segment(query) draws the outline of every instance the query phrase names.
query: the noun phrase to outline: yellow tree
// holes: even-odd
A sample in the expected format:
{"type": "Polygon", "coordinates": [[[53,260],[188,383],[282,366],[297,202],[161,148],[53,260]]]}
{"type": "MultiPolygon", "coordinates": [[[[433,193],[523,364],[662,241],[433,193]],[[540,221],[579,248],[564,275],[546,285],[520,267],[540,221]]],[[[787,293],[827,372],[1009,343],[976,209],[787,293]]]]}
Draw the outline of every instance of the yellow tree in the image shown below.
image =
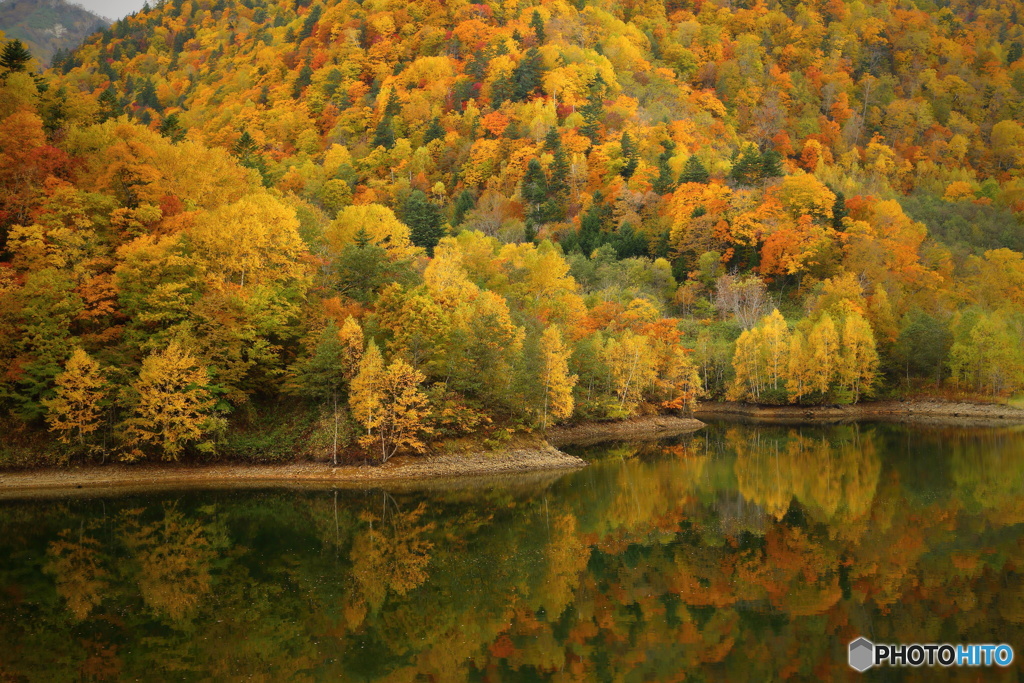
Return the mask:
{"type": "Polygon", "coordinates": [[[301,279],[305,268],[301,260],[306,250],[298,231],[299,223],[294,210],[269,194],[249,195],[236,202],[200,216],[191,230],[190,235],[199,255],[205,259],[211,272],[216,273],[222,280],[242,286],[301,279]]]}
{"type": "Polygon", "coordinates": [[[785,383],[788,372],[788,359],[790,340],[790,335],[786,321],[776,308],[762,320],[760,326],[760,348],[766,375],[766,384],[771,386],[774,391],[784,388],[785,383]]]}
{"type": "Polygon", "coordinates": [[[564,419],[571,416],[574,406],[572,391],[578,380],[578,376],[569,374],[567,361],[572,352],[565,345],[557,327],[549,326],[544,332],[541,338],[541,375],[544,392],[542,415],[542,429],[546,429],[549,410],[552,417],[556,419],[564,419]]]}
{"type": "Polygon", "coordinates": [[[348,206],[340,211],[336,219],[325,230],[324,236],[333,254],[340,254],[347,245],[356,244],[358,239],[366,239],[370,243],[385,249],[390,259],[394,261],[410,258],[422,252],[411,243],[410,228],[400,221],[390,208],[376,204],[348,206]]]}
{"type": "Polygon", "coordinates": [[[751,330],[743,330],[736,342],[732,363],[734,371],[734,381],[727,394],[729,400],[740,401],[751,400],[755,402],[759,401],[763,382],[762,377],[758,339],[761,332],[756,328],[751,330]]]}
{"type": "Polygon", "coordinates": [[[360,371],[353,381],[350,393],[350,401],[354,416],[369,432],[360,441],[365,447],[376,446],[380,448],[381,462],[385,462],[399,450],[405,448],[420,452],[426,448],[420,437],[429,432],[424,423],[428,410],[428,400],[419,388],[425,377],[400,357],[384,368],[382,358],[374,343],[370,345],[360,365],[360,371]]]}
{"type": "Polygon", "coordinates": [[[199,440],[222,423],[211,415],[215,401],[208,388],[209,380],[207,371],[198,360],[176,342],[172,342],[166,349],[153,353],[144,360],[138,378],[131,385],[134,401],[133,414],[124,424],[124,433],[127,445],[134,449],[124,458],[130,460],[143,456],[138,447],[154,446],[160,449],[164,460],[176,460],[186,445],[199,440]]]}
{"type": "Polygon", "coordinates": [[[985,391],[994,396],[1003,393],[1017,391],[1024,386],[1024,352],[1020,344],[1021,335],[1018,328],[1007,321],[1008,316],[1004,313],[981,313],[968,328],[968,321],[961,320],[954,327],[959,338],[952,346],[950,352],[950,367],[957,385],[964,381],[978,391],[985,391]]]}
{"type": "MultiPolygon", "coordinates": [[[[337,465],[337,457],[340,415],[338,404],[338,396],[342,382],[350,384],[358,371],[364,348],[364,337],[362,328],[353,316],[348,316],[334,339],[330,339],[317,350],[325,352],[316,354],[309,365],[314,374],[319,374],[323,383],[328,389],[333,406],[333,435],[332,464],[337,465]],[[316,368],[317,361],[329,367],[316,368]],[[336,355],[331,351],[336,348],[336,355]]],[[[333,323],[329,329],[333,335],[333,323]]]]}
{"type": "Polygon", "coordinates": [[[803,332],[798,329],[791,334],[788,357],[787,378],[786,387],[790,402],[796,402],[812,390],[814,369],[808,354],[809,349],[803,332]]]}
{"type": "Polygon", "coordinates": [[[677,410],[684,409],[692,411],[696,406],[698,398],[704,395],[704,390],[698,369],[691,358],[691,354],[681,346],[676,346],[672,351],[659,383],[667,395],[667,399],[661,403],[663,407],[677,410]]]}
{"type": "Polygon", "coordinates": [[[619,411],[625,414],[631,414],[640,402],[644,390],[653,384],[657,377],[657,364],[649,339],[645,336],[627,330],[617,339],[610,339],[604,350],[604,359],[610,370],[616,393],[619,398],[619,411]]]}
{"type": "Polygon", "coordinates": [[[868,321],[858,313],[852,312],[846,316],[843,324],[841,357],[839,367],[839,380],[842,387],[851,393],[853,402],[858,402],[862,394],[869,393],[876,377],[879,362],[874,335],[868,321]]]}
{"type": "Polygon", "coordinates": [[[47,419],[50,429],[59,433],[59,440],[65,444],[75,442],[83,446],[88,435],[96,431],[101,426],[102,402],[106,396],[107,382],[99,364],[81,349],[76,349],[68,360],[62,373],[56,376],[56,397],[43,402],[48,410],[47,419]]]}
{"type": "Polygon", "coordinates": [[[828,392],[835,377],[840,363],[840,351],[839,336],[832,317],[826,312],[812,328],[808,336],[808,344],[807,357],[812,366],[810,376],[809,389],[824,394],[828,392]]]}
{"type": "Polygon", "coordinates": [[[347,316],[338,335],[341,343],[341,353],[342,375],[347,381],[351,381],[358,371],[364,350],[364,336],[362,328],[353,316],[347,316]]]}
{"type": "Polygon", "coordinates": [[[382,410],[380,388],[381,380],[384,370],[384,364],[382,355],[375,342],[371,340],[360,360],[357,373],[351,382],[349,394],[350,407],[354,418],[367,428],[368,432],[372,435],[374,427],[379,421],[379,414],[382,410]]]}
{"type": "Polygon", "coordinates": [[[813,174],[805,173],[798,173],[783,178],[779,192],[779,197],[785,210],[795,219],[803,215],[808,215],[819,220],[831,220],[833,216],[832,211],[836,196],[820,181],[813,174]]]}
{"type": "Polygon", "coordinates": [[[779,392],[784,390],[789,368],[790,334],[786,321],[778,310],[774,309],[771,314],[764,317],[754,329],[743,332],[737,340],[733,360],[735,376],[729,395],[730,400],[744,400],[751,399],[756,402],[765,399],[769,402],[779,402],[779,392]],[[776,393],[769,397],[762,395],[769,390],[776,393]]]}

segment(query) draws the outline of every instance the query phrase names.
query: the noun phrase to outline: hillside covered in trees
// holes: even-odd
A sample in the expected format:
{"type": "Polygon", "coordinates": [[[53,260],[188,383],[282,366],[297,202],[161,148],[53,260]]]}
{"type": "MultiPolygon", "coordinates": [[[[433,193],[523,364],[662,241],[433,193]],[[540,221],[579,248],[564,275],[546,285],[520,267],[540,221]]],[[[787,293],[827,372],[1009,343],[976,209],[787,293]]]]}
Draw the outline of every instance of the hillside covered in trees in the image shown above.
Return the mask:
{"type": "Polygon", "coordinates": [[[55,56],[61,59],[81,45],[86,37],[109,26],[109,20],[96,15],[77,4],[59,0],[1,0],[0,5],[0,30],[6,33],[8,37],[22,40],[28,45],[34,55],[42,64],[49,65],[55,56]]]}
{"type": "Polygon", "coordinates": [[[66,455],[168,460],[191,454],[272,458],[302,446],[322,455],[338,443],[364,446],[382,458],[472,433],[499,443],[515,432],[566,420],[605,419],[688,407],[701,396],[769,403],[840,403],[923,391],[1006,399],[1024,389],[1024,35],[1017,2],[758,2],[734,1],[485,3],[354,1],[171,0],[116,23],[35,79],[9,43],[0,66],[0,390],[8,430],[28,439],[50,429],[66,455]]]}

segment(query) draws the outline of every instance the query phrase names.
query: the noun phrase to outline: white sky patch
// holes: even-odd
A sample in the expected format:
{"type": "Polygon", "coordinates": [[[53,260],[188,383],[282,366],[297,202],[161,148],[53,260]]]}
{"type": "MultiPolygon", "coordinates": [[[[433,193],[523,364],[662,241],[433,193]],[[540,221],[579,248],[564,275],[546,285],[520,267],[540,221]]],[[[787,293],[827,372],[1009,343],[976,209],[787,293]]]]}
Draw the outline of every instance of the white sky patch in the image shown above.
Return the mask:
{"type": "MultiPolygon", "coordinates": [[[[112,20],[117,20],[127,15],[139,11],[143,6],[146,0],[69,0],[74,4],[79,4],[94,13],[112,20]]],[[[155,2],[151,1],[151,6],[155,5],[155,2]]]]}

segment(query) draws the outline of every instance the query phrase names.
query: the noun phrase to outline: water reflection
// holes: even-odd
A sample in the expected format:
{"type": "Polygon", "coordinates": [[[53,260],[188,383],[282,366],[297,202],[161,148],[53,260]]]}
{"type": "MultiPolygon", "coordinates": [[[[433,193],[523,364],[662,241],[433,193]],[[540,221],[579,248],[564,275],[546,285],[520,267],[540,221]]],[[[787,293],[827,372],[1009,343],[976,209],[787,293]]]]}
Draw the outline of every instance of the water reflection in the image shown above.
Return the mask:
{"type": "MultiPolygon", "coordinates": [[[[592,467],[524,490],[497,486],[474,493],[301,492],[193,493],[50,502],[5,503],[0,508],[0,680],[213,679],[233,678],[370,681],[799,680],[857,676],[845,664],[845,644],[858,634],[893,642],[1009,642],[1024,651],[1024,432],[919,429],[891,425],[785,428],[719,425],[672,443],[621,444],[584,449],[592,467]]],[[[957,677],[957,671],[907,670],[890,677],[957,677]]],[[[1017,663],[1007,671],[986,671],[986,678],[1017,679],[1017,663]]]]}

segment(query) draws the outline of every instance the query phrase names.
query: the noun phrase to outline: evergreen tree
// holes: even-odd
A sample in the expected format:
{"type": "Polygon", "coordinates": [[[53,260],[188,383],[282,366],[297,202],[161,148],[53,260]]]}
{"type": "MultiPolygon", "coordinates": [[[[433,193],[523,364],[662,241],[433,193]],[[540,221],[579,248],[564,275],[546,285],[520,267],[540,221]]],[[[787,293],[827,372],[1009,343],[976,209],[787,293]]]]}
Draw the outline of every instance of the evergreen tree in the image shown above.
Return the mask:
{"type": "Polygon", "coordinates": [[[136,97],[136,101],[138,105],[151,108],[157,111],[162,111],[163,108],[156,93],[155,86],[151,79],[146,79],[143,83],[136,97]]]}
{"type": "Polygon", "coordinates": [[[380,122],[376,128],[372,142],[373,147],[383,146],[387,149],[393,148],[396,140],[392,124],[392,118],[386,115],[380,122]]]}
{"type": "Polygon", "coordinates": [[[476,201],[471,191],[465,188],[458,196],[453,206],[452,225],[457,227],[463,223],[466,213],[475,207],[476,201]]]}
{"type": "Polygon", "coordinates": [[[425,145],[435,140],[442,140],[445,138],[446,132],[442,125],[441,125],[439,117],[435,116],[431,121],[424,134],[423,144],[425,145]]]}
{"type": "Polygon", "coordinates": [[[513,119],[511,119],[502,134],[503,139],[516,140],[522,137],[518,123],[513,119]]]}
{"type": "Polygon", "coordinates": [[[496,110],[500,108],[503,103],[513,99],[515,89],[511,78],[503,73],[494,79],[491,86],[491,105],[496,110]]]}
{"type": "Polygon", "coordinates": [[[64,86],[60,86],[53,93],[48,101],[44,101],[40,109],[40,114],[43,120],[45,129],[50,136],[54,135],[57,131],[61,129],[68,116],[68,102],[67,91],[64,86]]]}
{"type": "Polygon", "coordinates": [[[835,197],[832,208],[832,225],[835,230],[840,231],[844,231],[843,219],[847,217],[849,213],[846,207],[846,200],[844,194],[837,190],[832,190],[835,197]]]}
{"type": "Polygon", "coordinates": [[[159,130],[160,134],[170,139],[172,142],[177,143],[185,139],[186,131],[181,125],[176,113],[168,115],[161,124],[159,130]]]}
{"type": "Polygon", "coordinates": [[[670,139],[662,143],[663,151],[658,158],[658,165],[659,175],[652,183],[654,191],[659,194],[667,194],[674,191],[677,185],[673,178],[669,162],[673,155],[675,148],[675,144],[670,139]]]}
{"type": "Polygon", "coordinates": [[[569,182],[570,165],[564,149],[559,142],[555,152],[551,167],[548,187],[549,191],[549,202],[548,219],[554,221],[563,220],[566,215],[570,191],[569,182]]]}
{"type": "Polygon", "coordinates": [[[7,72],[25,72],[28,68],[28,63],[32,60],[32,55],[20,40],[14,39],[7,43],[0,54],[0,68],[7,72]]]}
{"type": "Polygon", "coordinates": [[[364,304],[371,304],[376,298],[378,293],[387,283],[396,279],[394,273],[389,271],[390,263],[386,249],[372,242],[364,227],[356,233],[354,242],[346,245],[335,263],[335,278],[337,289],[349,297],[364,304]]]}
{"type": "Polygon", "coordinates": [[[589,138],[594,145],[600,141],[600,122],[602,117],[604,96],[606,85],[599,74],[590,87],[587,104],[583,105],[579,110],[584,122],[580,129],[580,133],[589,138]]]}
{"type": "Polygon", "coordinates": [[[626,131],[623,131],[620,141],[622,158],[624,159],[625,163],[620,171],[620,175],[627,180],[632,177],[638,167],[639,159],[639,150],[632,139],[626,131]]]}
{"type": "Polygon", "coordinates": [[[403,221],[410,227],[410,234],[412,242],[416,245],[427,249],[429,255],[433,256],[433,249],[445,234],[444,219],[439,208],[427,198],[421,190],[414,190],[405,201],[402,212],[403,221]]]}
{"type": "Polygon", "coordinates": [[[548,199],[549,190],[547,177],[538,160],[534,158],[529,161],[527,170],[522,181],[521,196],[531,207],[528,217],[528,225],[545,222],[546,217],[544,207],[548,199]]]}
{"type": "Polygon", "coordinates": [[[385,106],[384,113],[384,117],[394,117],[401,114],[401,104],[396,91],[393,87],[389,94],[388,100],[385,106]]]}
{"type": "Polygon", "coordinates": [[[231,148],[231,153],[238,159],[240,164],[245,167],[257,170],[262,176],[264,184],[269,186],[269,178],[266,163],[259,146],[251,135],[247,130],[243,130],[239,138],[231,148]]]}
{"type": "Polygon", "coordinates": [[[681,175],[680,180],[681,183],[707,183],[710,178],[710,173],[695,153],[688,158],[681,175]]]}
{"type": "Polygon", "coordinates": [[[323,12],[322,6],[318,4],[310,10],[297,37],[297,41],[300,42],[312,36],[313,31],[323,12]]]}
{"type": "Polygon", "coordinates": [[[581,224],[578,241],[580,251],[588,257],[607,241],[607,229],[610,224],[613,214],[612,207],[604,203],[604,198],[601,192],[597,190],[593,197],[593,202],[581,218],[581,224]]]}
{"type": "Polygon", "coordinates": [[[300,70],[299,74],[293,86],[292,93],[293,98],[298,99],[302,94],[306,87],[308,87],[311,83],[313,71],[308,61],[300,70]]]}
{"type": "Polygon", "coordinates": [[[316,345],[309,357],[296,363],[291,370],[294,380],[294,386],[292,390],[304,397],[320,402],[336,401],[342,390],[345,377],[345,349],[339,334],[340,330],[332,319],[322,332],[316,345]]]}
{"type": "Polygon", "coordinates": [[[1020,41],[1012,43],[1007,51],[1006,64],[1010,65],[1021,59],[1024,54],[1024,46],[1020,41]]]}
{"type": "Polygon", "coordinates": [[[536,47],[532,47],[526,53],[513,71],[512,78],[512,97],[518,101],[524,101],[536,91],[541,85],[542,66],[540,53],[536,47]]]}
{"type": "Polygon", "coordinates": [[[561,147],[561,141],[556,127],[552,126],[546,133],[543,148],[546,151],[554,153],[555,151],[561,147]]]}
{"type": "Polygon", "coordinates": [[[492,50],[486,48],[476,52],[466,66],[463,72],[467,75],[476,83],[480,83],[485,79],[488,65],[494,56],[492,50]]]}
{"type": "Polygon", "coordinates": [[[783,176],[785,172],[782,165],[782,156],[777,150],[766,150],[761,158],[761,167],[760,174],[761,178],[773,178],[783,176]]]}
{"type": "Polygon", "coordinates": [[[621,259],[645,256],[647,253],[647,240],[643,233],[637,232],[630,223],[625,223],[614,234],[609,242],[616,252],[617,256],[621,259]]]}
{"type": "Polygon", "coordinates": [[[531,18],[530,25],[534,32],[539,45],[543,45],[546,39],[544,24],[543,20],[538,11],[534,10],[531,18]]]}
{"type": "Polygon", "coordinates": [[[761,177],[762,162],[760,152],[756,145],[751,144],[736,158],[729,176],[736,182],[740,184],[750,185],[756,183],[761,177]]]}

